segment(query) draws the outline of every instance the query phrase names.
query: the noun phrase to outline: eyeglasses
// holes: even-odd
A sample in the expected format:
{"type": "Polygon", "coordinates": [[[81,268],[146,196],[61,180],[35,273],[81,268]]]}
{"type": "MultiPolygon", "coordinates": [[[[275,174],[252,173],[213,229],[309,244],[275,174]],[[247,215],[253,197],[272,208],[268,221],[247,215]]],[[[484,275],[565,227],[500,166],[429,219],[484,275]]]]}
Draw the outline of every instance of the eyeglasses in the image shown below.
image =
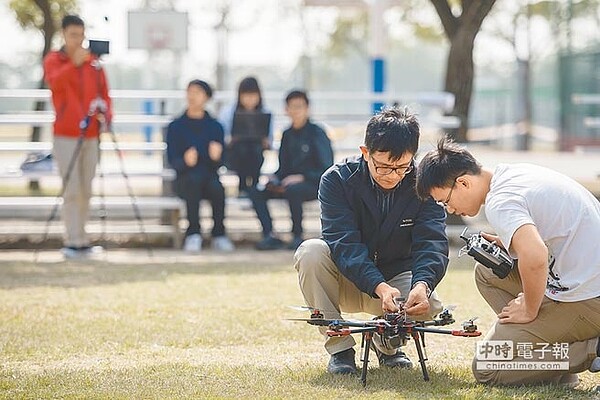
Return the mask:
{"type": "Polygon", "coordinates": [[[443,201],[436,201],[436,203],[440,206],[444,208],[447,208],[453,192],[454,187],[455,189],[456,183],[456,179],[455,179],[446,199],[442,202],[443,201]]]}
{"type": "Polygon", "coordinates": [[[393,172],[400,176],[403,176],[409,173],[413,170],[412,159],[410,165],[406,166],[396,167],[378,166],[372,156],[369,160],[372,160],[376,173],[383,176],[391,174],[393,172]]]}

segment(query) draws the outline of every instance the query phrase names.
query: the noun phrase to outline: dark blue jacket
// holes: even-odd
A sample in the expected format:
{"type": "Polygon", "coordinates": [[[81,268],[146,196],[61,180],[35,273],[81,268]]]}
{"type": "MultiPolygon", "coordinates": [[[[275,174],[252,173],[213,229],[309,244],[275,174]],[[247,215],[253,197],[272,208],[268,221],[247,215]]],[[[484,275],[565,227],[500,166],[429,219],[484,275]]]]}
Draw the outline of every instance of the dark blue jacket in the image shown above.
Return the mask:
{"type": "Polygon", "coordinates": [[[431,199],[424,202],[418,199],[415,190],[415,174],[414,170],[403,179],[395,194],[395,202],[387,215],[386,219],[382,221],[381,212],[377,204],[374,187],[366,163],[362,157],[356,157],[334,165],[325,172],[321,178],[319,189],[319,199],[321,206],[322,235],[330,248],[333,260],[342,274],[352,282],[363,292],[375,297],[374,291],[376,286],[402,272],[413,270],[412,283],[423,280],[433,290],[445,274],[448,262],[448,242],[445,230],[445,211],[431,199]]]}
{"type": "Polygon", "coordinates": [[[300,129],[289,128],[283,132],[281,142],[279,153],[279,168],[275,174],[280,181],[289,175],[300,174],[304,176],[306,182],[314,184],[315,190],[318,185],[320,177],[333,163],[333,153],[330,141],[325,132],[317,125],[309,121],[300,129]]]}
{"type": "Polygon", "coordinates": [[[167,155],[169,164],[176,170],[178,178],[186,177],[190,177],[196,180],[202,180],[217,175],[217,171],[221,164],[221,161],[216,162],[211,160],[208,154],[208,145],[210,141],[215,141],[224,144],[224,135],[222,125],[207,112],[202,119],[192,119],[184,112],[182,115],[171,122],[168,127],[166,140],[167,146],[167,155]],[[188,167],[185,163],[183,157],[184,153],[191,147],[195,147],[198,153],[198,161],[196,165],[192,167],[188,167]]]}

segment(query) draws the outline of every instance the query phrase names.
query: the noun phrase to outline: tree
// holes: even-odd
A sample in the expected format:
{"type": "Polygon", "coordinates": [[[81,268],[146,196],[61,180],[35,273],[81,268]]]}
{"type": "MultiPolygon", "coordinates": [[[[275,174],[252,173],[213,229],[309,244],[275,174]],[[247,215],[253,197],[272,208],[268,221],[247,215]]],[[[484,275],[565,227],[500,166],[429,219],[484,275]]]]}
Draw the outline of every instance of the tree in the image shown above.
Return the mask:
{"type": "Polygon", "coordinates": [[[514,54],[517,66],[517,75],[518,91],[517,104],[518,150],[530,150],[532,129],[533,109],[532,90],[533,86],[532,77],[532,67],[538,59],[545,55],[557,53],[562,49],[568,49],[571,45],[570,23],[572,19],[582,20],[589,19],[598,26],[600,0],[582,0],[566,4],[561,0],[519,0],[521,1],[499,3],[490,16],[489,32],[495,37],[500,38],[509,44],[514,54]],[[543,40],[533,37],[530,26],[534,22],[547,24],[551,34],[543,40]]]}
{"type": "MultiPolygon", "coordinates": [[[[65,14],[73,12],[76,8],[77,0],[10,0],[9,6],[14,12],[17,20],[23,29],[28,29],[35,28],[43,35],[44,45],[41,57],[41,61],[51,49],[53,39],[60,25],[60,21],[65,14]]],[[[41,128],[38,126],[32,126],[31,142],[39,141],[41,128]]],[[[35,104],[34,111],[41,111],[45,110],[45,101],[38,100],[35,104]]],[[[30,189],[39,190],[39,185],[37,181],[30,181],[30,189]]],[[[45,83],[42,76],[38,88],[45,88],[45,83]]]]}
{"type": "Polygon", "coordinates": [[[445,90],[455,95],[455,103],[452,114],[460,119],[460,125],[458,129],[450,133],[453,138],[460,142],[467,142],[468,121],[474,76],[473,50],[475,38],[481,27],[483,21],[493,7],[495,0],[482,0],[478,1],[468,0],[462,0],[458,3],[449,1],[457,6],[452,7],[448,0],[431,0],[441,21],[446,36],[450,42],[450,48],[447,62],[445,84],[445,90]],[[461,9],[459,14],[457,8],[461,9]]]}

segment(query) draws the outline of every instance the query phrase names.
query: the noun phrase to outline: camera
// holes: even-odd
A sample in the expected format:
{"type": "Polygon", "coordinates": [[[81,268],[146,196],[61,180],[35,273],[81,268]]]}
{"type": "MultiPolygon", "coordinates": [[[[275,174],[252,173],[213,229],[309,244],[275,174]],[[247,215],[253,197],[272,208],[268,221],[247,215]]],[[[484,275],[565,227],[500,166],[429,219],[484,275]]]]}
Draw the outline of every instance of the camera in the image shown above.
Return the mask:
{"type": "Polygon", "coordinates": [[[505,250],[496,244],[489,241],[482,237],[480,233],[476,233],[466,237],[467,228],[465,228],[459,237],[466,241],[466,245],[459,251],[459,256],[466,253],[475,259],[475,260],[488,268],[490,268],[495,275],[502,279],[506,277],[516,263],[505,250]]]}
{"type": "Polygon", "coordinates": [[[89,51],[93,54],[97,56],[100,56],[105,54],[109,54],[110,46],[110,45],[109,41],[105,40],[89,40],[89,51]]]}

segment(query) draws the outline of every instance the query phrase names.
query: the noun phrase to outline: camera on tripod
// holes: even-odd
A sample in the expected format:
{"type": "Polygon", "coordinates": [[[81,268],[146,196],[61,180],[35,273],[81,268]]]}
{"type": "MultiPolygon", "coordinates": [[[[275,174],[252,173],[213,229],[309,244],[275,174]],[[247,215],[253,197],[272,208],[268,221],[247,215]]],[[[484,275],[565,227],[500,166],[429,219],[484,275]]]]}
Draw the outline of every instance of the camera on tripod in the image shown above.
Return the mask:
{"type": "Polygon", "coordinates": [[[507,276],[515,264],[515,262],[506,251],[496,244],[487,240],[479,233],[471,234],[470,236],[466,236],[467,228],[465,228],[459,237],[466,241],[466,245],[459,251],[459,257],[465,253],[471,256],[478,262],[491,269],[495,275],[502,279],[507,276]]]}
{"type": "Polygon", "coordinates": [[[106,40],[89,40],[89,46],[88,48],[90,52],[91,53],[99,57],[106,54],[109,54],[110,50],[110,42],[106,40]]]}

